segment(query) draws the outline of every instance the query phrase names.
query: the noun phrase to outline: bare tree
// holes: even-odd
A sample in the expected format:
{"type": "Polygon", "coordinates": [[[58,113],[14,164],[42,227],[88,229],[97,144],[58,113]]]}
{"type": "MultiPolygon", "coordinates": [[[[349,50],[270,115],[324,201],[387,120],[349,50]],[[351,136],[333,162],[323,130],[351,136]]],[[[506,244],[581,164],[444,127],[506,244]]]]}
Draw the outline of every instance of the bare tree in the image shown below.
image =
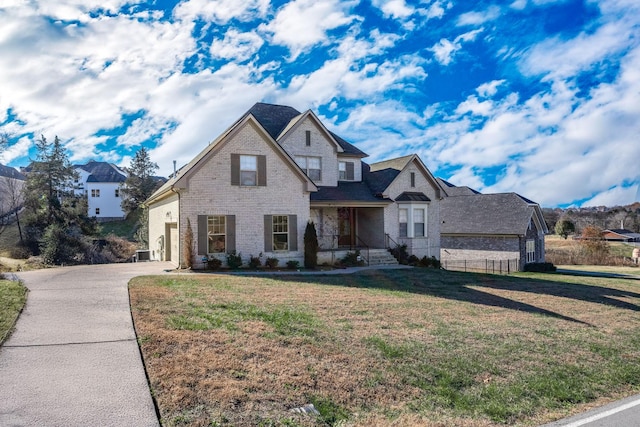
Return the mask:
{"type": "Polygon", "coordinates": [[[24,201],[23,196],[24,181],[16,177],[4,176],[0,176],[0,234],[4,231],[6,226],[14,221],[17,223],[21,243],[23,240],[22,231],[19,219],[19,211],[21,210],[24,201]]]}

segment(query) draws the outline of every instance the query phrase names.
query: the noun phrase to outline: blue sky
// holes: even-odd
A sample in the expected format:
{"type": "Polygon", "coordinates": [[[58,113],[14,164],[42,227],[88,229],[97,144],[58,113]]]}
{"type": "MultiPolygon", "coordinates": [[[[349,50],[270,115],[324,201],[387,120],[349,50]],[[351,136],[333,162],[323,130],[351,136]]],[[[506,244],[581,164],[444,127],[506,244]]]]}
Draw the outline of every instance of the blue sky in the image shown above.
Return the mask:
{"type": "Polygon", "coordinates": [[[130,1],[122,0],[5,0],[0,3],[0,130],[13,136],[11,148],[0,155],[0,163],[22,167],[33,157],[34,138],[59,136],[66,144],[72,161],[103,160],[126,166],[137,149],[146,145],[163,175],[170,173],[174,159],[181,166],[193,157],[257,101],[290,105],[301,111],[312,109],[329,128],[369,154],[369,163],[417,152],[433,173],[457,185],[467,185],[484,192],[516,191],[548,207],[628,204],[637,201],[640,191],[640,3],[636,0],[573,1],[536,0],[494,1],[396,0],[299,0],[295,1],[237,0],[130,1]]]}

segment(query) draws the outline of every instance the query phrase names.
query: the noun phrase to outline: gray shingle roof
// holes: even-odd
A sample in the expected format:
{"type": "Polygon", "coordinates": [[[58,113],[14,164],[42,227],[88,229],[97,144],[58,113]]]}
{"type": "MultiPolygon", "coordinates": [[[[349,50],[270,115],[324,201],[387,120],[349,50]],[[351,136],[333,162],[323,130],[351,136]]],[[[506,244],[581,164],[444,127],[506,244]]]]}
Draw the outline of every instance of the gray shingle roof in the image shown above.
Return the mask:
{"type": "Polygon", "coordinates": [[[443,221],[441,228],[442,234],[474,234],[497,235],[525,235],[532,217],[536,214],[536,205],[515,193],[501,193],[497,194],[478,194],[465,196],[447,197],[441,203],[441,217],[443,221]]]}
{"type": "Polygon", "coordinates": [[[125,182],[126,176],[114,165],[104,162],[91,161],[84,165],[77,166],[91,174],[86,181],[90,182],[125,182]]]}
{"type": "Polygon", "coordinates": [[[398,196],[395,200],[397,202],[410,202],[414,201],[421,202],[429,202],[432,200],[422,192],[404,192],[398,196]]]}
{"type": "Polygon", "coordinates": [[[441,178],[437,178],[437,180],[443,188],[445,188],[447,194],[451,197],[472,195],[477,194],[481,194],[481,193],[467,186],[457,186],[441,178]]]}
{"type": "MultiPolygon", "coordinates": [[[[275,141],[291,121],[302,114],[294,108],[287,106],[263,103],[255,103],[247,112],[243,117],[251,113],[256,119],[270,135],[275,141]]],[[[329,131],[329,132],[344,151],[344,154],[357,155],[355,156],[365,157],[368,155],[334,133],[329,131]]]]}
{"type": "Polygon", "coordinates": [[[333,201],[342,202],[391,202],[391,200],[376,196],[365,182],[339,182],[337,187],[318,187],[318,191],[310,194],[310,198],[311,202],[333,201]]]}
{"type": "Polygon", "coordinates": [[[11,167],[5,166],[0,164],[0,176],[5,177],[12,178],[18,180],[26,180],[26,177],[21,173],[17,170],[11,167]]]}

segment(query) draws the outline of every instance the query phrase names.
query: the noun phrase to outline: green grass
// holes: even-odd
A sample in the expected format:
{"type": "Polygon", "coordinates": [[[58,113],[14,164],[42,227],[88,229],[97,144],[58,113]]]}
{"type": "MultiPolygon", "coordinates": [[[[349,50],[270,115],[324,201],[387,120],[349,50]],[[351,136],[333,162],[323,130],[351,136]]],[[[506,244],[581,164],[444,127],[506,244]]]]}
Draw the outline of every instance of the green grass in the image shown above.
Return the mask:
{"type": "Polygon", "coordinates": [[[111,234],[133,241],[138,227],[138,221],[140,216],[140,212],[135,212],[127,216],[125,220],[112,221],[100,223],[100,236],[105,237],[111,234]]]}
{"type": "MultiPolygon", "coordinates": [[[[182,372],[172,377],[173,361],[187,358],[196,362],[195,375],[221,375],[217,382],[229,384],[203,404],[209,412],[222,411],[231,421],[247,414],[241,403],[236,412],[227,408],[224,396],[238,396],[233,386],[241,383],[247,400],[260,408],[261,396],[268,395],[268,402],[313,403],[320,412],[322,426],[347,422],[354,425],[416,425],[431,421],[445,425],[536,425],[565,416],[600,398],[611,399],[640,392],[640,283],[636,281],[535,273],[500,276],[418,269],[373,271],[341,276],[236,277],[223,275],[147,278],[132,283],[132,309],[137,324],[150,339],[141,344],[143,352],[155,352],[154,364],[162,365],[161,374],[148,367],[162,413],[166,399],[188,403],[189,399],[178,386],[193,375],[182,372]],[[216,354],[200,356],[201,348],[216,348],[216,354]],[[213,367],[196,366],[203,359],[213,367]],[[161,359],[169,347],[166,363],[161,359]]],[[[208,391],[207,386],[189,382],[193,390],[208,391]]],[[[268,412],[275,421],[287,418],[286,407],[280,417],[268,412]]]]}
{"type": "Polygon", "coordinates": [[[11,332],[17,318],[25,303],[26,303],[27,289],[18,282],[5,280],[0,279],[0,344],[6,340],[11,332]]]}

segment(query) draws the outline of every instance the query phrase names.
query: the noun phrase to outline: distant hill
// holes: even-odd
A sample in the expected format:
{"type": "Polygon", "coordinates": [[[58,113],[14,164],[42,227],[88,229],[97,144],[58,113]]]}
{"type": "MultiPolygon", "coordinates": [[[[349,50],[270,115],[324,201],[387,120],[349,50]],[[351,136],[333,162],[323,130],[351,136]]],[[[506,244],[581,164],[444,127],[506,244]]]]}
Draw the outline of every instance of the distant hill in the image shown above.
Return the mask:
{"type": "Polygon", "coordinates": [[[578,232],[588,225],[594,225],[603,229],[618,229],[622,228],[636,232],[640,232],[640,202],[636,202],[630,205],[611,207],[600,206],[596,207],[574,208],[563,209],[559,208],[543,208],[543,214],[550,231],[554,230],[555,224],[559,218],[566,216],[572,220],[576,226],[578,232]]]}

